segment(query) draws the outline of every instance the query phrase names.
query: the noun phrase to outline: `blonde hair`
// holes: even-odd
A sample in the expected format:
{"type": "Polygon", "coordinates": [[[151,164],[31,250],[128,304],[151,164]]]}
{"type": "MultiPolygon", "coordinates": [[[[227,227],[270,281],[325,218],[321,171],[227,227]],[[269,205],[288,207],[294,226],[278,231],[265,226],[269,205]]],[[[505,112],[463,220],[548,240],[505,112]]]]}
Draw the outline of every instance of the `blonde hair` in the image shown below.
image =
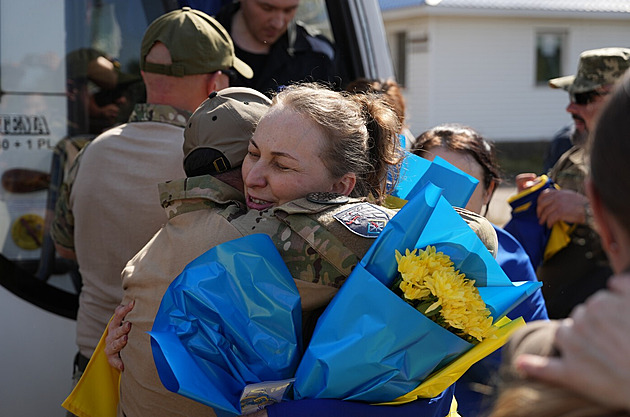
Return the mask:
{"type": "Polygon", "coordinates": [[[399,164],[402,154],[397,134],[400,126],[397,116],[393,111],[382,99],[375,95],[354,95],[344,92],[334,91],[315,83],[289,85],[272,99],[272,108],[277,105],[282,105],[311,120],[322,130],[327,141],[322,157],[323,162],[334,178],[339,178],[348,173],[355,173],[358,180],[350,196],[361,197],[371,196],[378,202],[382,202],[386,195],[388,173],[392,171],[390,167],[399,164]]]}
{"type": "Polygon", "coordinates": [[[529,380],[522,380],[509,385],[502,389],[488,417],[528,417],[532,416],[541,417],[629,417],[630,413],[620,410],[615,410],[599,404],[585,397],[567,389],[529,380]]]}

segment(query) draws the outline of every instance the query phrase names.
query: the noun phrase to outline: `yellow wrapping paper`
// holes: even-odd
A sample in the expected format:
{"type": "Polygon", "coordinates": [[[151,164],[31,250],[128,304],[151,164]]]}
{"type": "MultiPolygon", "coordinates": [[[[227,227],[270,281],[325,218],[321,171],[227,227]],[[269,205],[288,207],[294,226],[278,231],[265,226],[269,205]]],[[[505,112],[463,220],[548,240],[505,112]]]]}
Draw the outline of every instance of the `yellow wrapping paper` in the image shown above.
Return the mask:
{"type": "Polygon", "coordinates": [[[494,324],[498,329],[496,333],[496,338],[484,340],[446,366],[431,375],[415,389],[408,393],[390,402],[379,404],[382,405],[394,405],[407,403],[422,398],[430,398],[435,397],[455,382],[474,364],[487,356],[505,344],[513,332],[518,328],[526,324],[522,316],[514,320],[504,317],[494,324]]]}

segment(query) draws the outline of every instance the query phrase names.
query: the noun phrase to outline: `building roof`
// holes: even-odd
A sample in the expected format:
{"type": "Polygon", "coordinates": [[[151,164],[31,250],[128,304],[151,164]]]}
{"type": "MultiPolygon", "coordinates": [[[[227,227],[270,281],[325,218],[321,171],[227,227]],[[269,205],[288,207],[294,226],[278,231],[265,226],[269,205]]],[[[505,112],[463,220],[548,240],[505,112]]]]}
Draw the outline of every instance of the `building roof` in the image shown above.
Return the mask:
{"type": "Polygon", "coordinates": [[[630,0],[378,0],[382,11],[392,10],[404,8],[422,6],[436,8],[460,8],[471,9],[536,11],[577,12],[624,13],[630,13],[630,0]]]}

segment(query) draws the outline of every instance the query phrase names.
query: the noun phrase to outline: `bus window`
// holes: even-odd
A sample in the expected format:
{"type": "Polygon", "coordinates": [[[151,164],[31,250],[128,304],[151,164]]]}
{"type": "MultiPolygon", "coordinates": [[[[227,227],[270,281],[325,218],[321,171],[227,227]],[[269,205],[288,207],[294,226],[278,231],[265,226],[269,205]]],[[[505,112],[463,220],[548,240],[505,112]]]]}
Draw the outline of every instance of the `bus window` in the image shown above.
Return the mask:
{"type": "MultiPolygon", "coordinates": [[[[63,179],[64,168],[82,146],[109,126],[126,121],[135,103],[145,100],[144,86],[140,80],[139,55],[142,36],[148,24],[163,13],[187,5],[214,15],[227,0],[0,0],[0,307],[2,314],[13,319],[0,322],[0,334],[6,335],[0,345],[0,415],[31,415],[62,416],[66,413],[59,405],[70,391],[71,365],[76,349],[74,328],[80,282],[75,265],[57,257],[45,226],[53,214],[57,188],[63,179]]],[[[377,0],[301,0],[296,17],[316,29],[334,43],[338,57],[340,77],[346,83],[358,77],[391,77],[393,72],[377,0]]]]}
{"type": "MultiPolygon", "coordinates": [[[[29,0],[20,2],[1,2],[0,7],[0,171],[3,177],[0,192],[0,254],[23,270],[25,277],[46,280],[52,275],[63,275],[74,267],[63,260],[55,258],[54,249],[47,232],[47,225],[53,214],[56,192],[68,163],[85,144],[104,130],[127,120],[135,103],[145,101],[144,85],[141,80],[138,54],[143,33],[149,22],[168,10],[161,2],[153,2],[146,9],[146,2],[139,0],[29,0]],[[24,20],[18,16],[30,16],[24,20]]],[[[66,289],[76,292],[76,287],[60,283],[66,289]]]]}

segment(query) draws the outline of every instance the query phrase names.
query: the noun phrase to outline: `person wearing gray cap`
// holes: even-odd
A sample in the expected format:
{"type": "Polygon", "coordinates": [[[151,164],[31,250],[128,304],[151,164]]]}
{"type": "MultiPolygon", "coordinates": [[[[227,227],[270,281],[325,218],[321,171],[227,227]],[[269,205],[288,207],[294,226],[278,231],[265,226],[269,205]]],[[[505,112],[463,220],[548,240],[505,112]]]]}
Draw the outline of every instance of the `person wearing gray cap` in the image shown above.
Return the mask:
{"type": "MultiPolygon", "coordinates": [[[[550,227],[559,220],[574,225],[568,245],[539,266],[537,272],[539,280],[543,282],[543,293],[550,318],[566,318],[573,308],[599,289],[604,287],[611,271],[606,255],[601,246],[599,238],[593,228],[590,205],[585,194],[584,182],[587,172],[587,135],[594,129],[597,117],[615,83],[630,66],[630,48],[603,48],[583,52],[580,56],[577,74],[549,80],[550,87],[563,89],[569,93],[570,102],[566,109],[574,119],[576,133],[573,137],[573,147],[561,156],[548,175],[561,189],[550,188],[542,192],[537,201],[537,213],[540,223],[550,227]]],[[[537,175],[529,173],[517,175],[517,187],[521,190],[529,186],[537,175]]]]}
{"type": "Polygon", "coordinates": [[[159,184],[159,190],[162,212],[168,220],[149,242],[129,261],[122,274],[123,303],[134,300],[133,309],[127,314],[125,326],[130,326],[126,347],[121,353],[125,366],[121,374],[119,410],[128,416],[172,416],[213,415],[212,410],[204,405],[169,391],[162,385],[154,364],[148,332],[152,327],[162,296],[175,276],[191,261],[216,244],[243,236],[237,229],[229,225],[229,219],[243,211],[242,196],[241,163],[247,152],[247,145],[258,121],[267,110],[271,101],[263,94],[249,88],[231,87],[211,94],[191,116],[184,132],[184,169],[187,177],[159,184]]]}
{"type": "Polygon", "coordinates": [[[122,298],[120,274],[127,261],[136,254],[167,219],[159,204],[158,183],[183,176],[182,161],[183,130],[190,115],[210,93],[229,86],[229,79],[225,72],[237,70],[245,77],[252,77],[252,70],[236,57],[231,39],[221,25],[204,13],[184,7],[157,18],[146,30],[141,45],[140,66],[147,93],[147,103],[136,106],[127,123],[104,132],[86,147],[75,162],[61,190],[51,231],[58,253],[62,256],[76,259],[82,279],[77,320],[77,343],[80,351],[75,360],[75,378],[79,376],[96,347],[103,329],[122,298]]]}

